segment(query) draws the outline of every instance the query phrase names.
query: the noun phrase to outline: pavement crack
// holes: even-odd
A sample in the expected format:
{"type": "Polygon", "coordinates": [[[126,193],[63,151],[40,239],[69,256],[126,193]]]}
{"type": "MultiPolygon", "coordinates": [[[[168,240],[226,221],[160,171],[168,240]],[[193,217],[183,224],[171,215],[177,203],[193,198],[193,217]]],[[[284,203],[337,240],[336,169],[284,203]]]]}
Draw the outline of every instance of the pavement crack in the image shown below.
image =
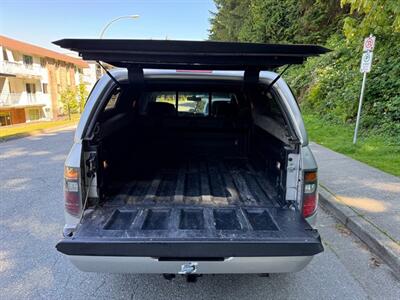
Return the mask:
{"type": "Polygon", "coordinates": [[[71,273],[70,275],[69,273],[65,283],[63,287],[65,289],[69,283],[71,277],[71,273]]]}
{"type": "Polygon", "coordinates": [[[99,290],[105,283],[106,281],[103,279],[99,286],[97,286],[91,295],[91,296],[95,296],[95,295],[99,290]]]}

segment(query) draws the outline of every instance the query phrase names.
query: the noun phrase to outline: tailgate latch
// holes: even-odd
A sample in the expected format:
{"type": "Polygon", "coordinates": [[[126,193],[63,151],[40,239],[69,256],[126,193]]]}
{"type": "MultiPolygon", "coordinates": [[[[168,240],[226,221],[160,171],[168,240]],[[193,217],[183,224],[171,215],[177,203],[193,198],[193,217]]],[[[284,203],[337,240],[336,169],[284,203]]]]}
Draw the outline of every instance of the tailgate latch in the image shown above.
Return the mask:
{"type": "Polygon", "coordinates": [[[177,273],[182,274],[189,274],[196,273],[197,269],[198,262],[190,262],[190,263],[186,263],[182,265],[181,266],[181,270],[177,273]]]}

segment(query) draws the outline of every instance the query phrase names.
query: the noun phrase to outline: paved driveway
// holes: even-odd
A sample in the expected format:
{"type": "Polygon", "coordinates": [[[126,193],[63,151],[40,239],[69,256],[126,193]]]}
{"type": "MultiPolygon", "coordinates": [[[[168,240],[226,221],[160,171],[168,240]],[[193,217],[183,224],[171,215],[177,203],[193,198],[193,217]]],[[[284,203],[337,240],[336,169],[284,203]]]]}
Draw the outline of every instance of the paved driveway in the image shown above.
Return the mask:
{"type": "Polygon", "coordinates": [[[296,298],[309,299],[363,299],[367,298],[400,299],[400,284],[394,277],[389,268],[373,256],[368,249],[330,216],[321,211],[319,222],[319,227],[325,244],[325,252],[317,256],[305,270],[294,274],[273,274],[268,278],[263,278],[256,275],[212,275],[201,277],[197,283],[187,283],[181,276],[172,281],[165,281],[160,275],[104,274],[84,273],[75,269],[66,258],[55,250],[54,246],[61,235],[63,224],[62,178],[63,170],[63,163],[72,142],[73,133],[69,130],[5,142],[0,145],[0,299],[86,299],[90,298],[103,299],[138,299],[173,298],[198,299],[202,298],[255,299],[292,299],[296,298]]]}

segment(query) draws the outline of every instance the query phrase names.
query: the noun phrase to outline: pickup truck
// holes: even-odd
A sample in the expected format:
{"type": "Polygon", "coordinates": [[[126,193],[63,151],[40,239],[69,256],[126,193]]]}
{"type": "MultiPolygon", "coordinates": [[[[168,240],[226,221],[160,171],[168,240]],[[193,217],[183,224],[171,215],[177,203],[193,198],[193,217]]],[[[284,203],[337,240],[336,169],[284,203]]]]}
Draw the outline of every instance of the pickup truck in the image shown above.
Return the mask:
{"type": "Polygon", "coordinates": [[[189,275],[211,273],[276,273],[300,271],[323,249],[318,231],[314,228],[318,202],[317,166],[308,144],[307,135],[298,105],[289,87],[275,70],[280,67],[303,63],[307,57],[320,55],[330,50],[314,45],[281,45],[242,43],[140,40],[62,39],[54,44],[79,52],[83,59],[107,63],[117,68],[107,72],[96,84],[89,96],[74,137],[74,143],[65,163],[65,217],[64,237],[56,246],[79,270],[98,272],[179,274],[189,275]]]}

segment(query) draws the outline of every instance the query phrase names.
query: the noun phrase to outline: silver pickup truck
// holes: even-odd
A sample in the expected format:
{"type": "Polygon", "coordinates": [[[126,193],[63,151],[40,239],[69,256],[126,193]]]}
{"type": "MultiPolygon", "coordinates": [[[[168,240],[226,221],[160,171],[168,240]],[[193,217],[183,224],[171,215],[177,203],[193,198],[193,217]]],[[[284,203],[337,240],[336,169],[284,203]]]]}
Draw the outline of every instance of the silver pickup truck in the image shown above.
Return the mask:
{"type": "Polygon", "coordinates": [[[310,149],[300,110],[290,89],[280,75],[271,71],[281,66],[301,63],[308,57],[326,53],[328,49],[312,45],[278,45],[239,43],[141,40],[103,40],[65,39],[55,42],[59,46],[79,52],[83,59],[107,63],[116,67],[101,78],[91,92],[75,134],[74,143],[65,164],[65,217],[64,237],[56,246],[57,250],[66,255],[75,266],[84,271],[130,273],[193,274],[216,273],[271,273],[300,271],[323,249],[319,233],[314,227],[318,204],[317,181],[317,166],[310,149]]]}

